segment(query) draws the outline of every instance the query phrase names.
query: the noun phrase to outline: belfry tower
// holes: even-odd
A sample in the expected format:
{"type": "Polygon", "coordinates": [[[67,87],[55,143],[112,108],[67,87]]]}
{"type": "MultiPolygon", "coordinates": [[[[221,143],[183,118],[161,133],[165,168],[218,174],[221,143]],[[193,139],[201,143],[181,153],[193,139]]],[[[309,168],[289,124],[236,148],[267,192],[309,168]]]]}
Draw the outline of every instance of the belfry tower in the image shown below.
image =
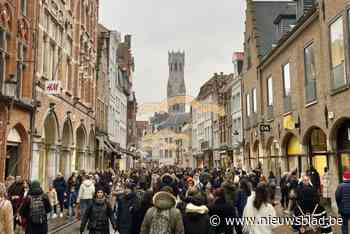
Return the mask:
{"type": "Polygon", "coordinates": [[[184,52],[168,52],[169,75],[167,86],[168,110],[169,114],[185,113],[186,108],[186,90],[184,78],[185,54],[184,52]]]}

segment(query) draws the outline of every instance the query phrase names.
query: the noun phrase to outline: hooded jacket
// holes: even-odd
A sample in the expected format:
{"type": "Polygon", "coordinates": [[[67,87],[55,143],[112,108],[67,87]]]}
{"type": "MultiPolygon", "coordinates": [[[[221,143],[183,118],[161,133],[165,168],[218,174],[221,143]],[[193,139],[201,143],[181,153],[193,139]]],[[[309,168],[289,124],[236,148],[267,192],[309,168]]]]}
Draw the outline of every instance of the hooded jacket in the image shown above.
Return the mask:
{"type": "Polygon", "coordinates": [[[95,193],[95,187],[92,181],[88,179],[81,184],[79,191],[78,200],[78,201],[86,199],[93,199],[93,197],[95,193]]]}
{"type": "Polygon", "coordinates": [[[185,234],[198,234],[196,233],[206,234],[213,233],[213,231],[209,223],[209,217],[208,213],[209,211],[207,207],[203,205],[199,206],[190,203],[186,205],[185,212],[183,218],[184,225],[185,229],[185,234]]]}
{"type": "Polygon", "coordinates": [[[179,209],[175,208],[176,202],[176,198],[170,193],[163,191],[156,193],[153,197],[153,204],[154,206],[149,209],[146,214],[143,222],[141,228],[141,234],[149,234],[152,222],[152,220],[155,216],[158,211],[161,211],[170,210],[170,219],[171,225],[170,223],[172,234],[184,234],[184,226],[181,213],[180,213],[179,209]]]}

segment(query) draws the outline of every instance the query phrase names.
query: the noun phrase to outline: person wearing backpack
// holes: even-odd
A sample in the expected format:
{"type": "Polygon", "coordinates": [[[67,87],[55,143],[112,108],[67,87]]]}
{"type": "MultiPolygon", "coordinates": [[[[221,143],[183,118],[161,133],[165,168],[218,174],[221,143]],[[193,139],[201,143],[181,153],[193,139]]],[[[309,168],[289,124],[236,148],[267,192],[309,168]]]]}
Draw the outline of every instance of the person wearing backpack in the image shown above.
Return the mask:
{"type": "Polygon", "coordinates": [[[181,213],[179,209],[175,208],[176,203],[176,199],[173,193],[173,189],[168,186],[164,186],[160,192],[156,193],[153,197],[153,205],[155,205],[148,210],[141,226],[141,230],[140,234],[184,234],[184,226],[182,217],[181,213]]]}
{"type": "Polygon", "coordinates": [[[91,206],[88,208],[82,217],[82,220],[80,228],[80,233],[84,233],[85,228],[87,224],[89,234],[110,234],[109,226],[109,222],[111,223],[114,230],[116,230],[116,223],[113,215],[113,211],[111,205],[107,201],[104,190],[101,186],[96,189],[96,194],[91,206]]]}
{"type": "Polygon", "coordinates": [[[0,184],[0,233],[3,234],[13,234],[13,211],[12,206],[10,201],[6,199],[5,194],[6,196],[6,188],[5,184],[1,183],[0,184]]]}
{"type": "Polygon", "coordinates": [[[25,217],[27,221],[26,234],[48,234],[48,225],[47,214],[51,213],[52,208],[49,201],[48,197],[43,191],[38,181],[33,181],[27,197],[24,201],[20,211],[21,216],[25,217]]]}

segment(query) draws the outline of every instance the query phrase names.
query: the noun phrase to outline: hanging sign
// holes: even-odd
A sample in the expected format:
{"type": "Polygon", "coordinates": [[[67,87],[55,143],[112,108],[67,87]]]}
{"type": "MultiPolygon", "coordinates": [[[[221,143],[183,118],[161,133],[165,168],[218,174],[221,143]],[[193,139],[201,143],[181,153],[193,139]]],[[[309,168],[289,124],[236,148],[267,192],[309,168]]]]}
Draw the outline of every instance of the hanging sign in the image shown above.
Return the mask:
{"type": "Polygon", "coordinates": [[[52,81],[46,81],[45,84],[45,93],[49,95],[60,94],[61,86],[61,85],[60,81],[54,80],[50,80],[52,81]]]}

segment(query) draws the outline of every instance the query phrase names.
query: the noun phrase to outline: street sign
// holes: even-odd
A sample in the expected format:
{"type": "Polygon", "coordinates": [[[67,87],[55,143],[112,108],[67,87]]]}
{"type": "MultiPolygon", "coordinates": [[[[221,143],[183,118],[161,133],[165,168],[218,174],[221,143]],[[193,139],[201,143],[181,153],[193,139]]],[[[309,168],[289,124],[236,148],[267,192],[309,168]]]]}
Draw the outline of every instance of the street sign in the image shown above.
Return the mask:
{"type": "Polygon", "coordinates": [[[49,80],[51,81],[46,81],[45,84],[45,93],[49,95],[60,94],[61,85],[60,81],[54,80],[49,80]]]}
{"type": "Polygon", "coordinates": [[[271,130],[271,126],[268,124],[262,124],[258,127],[260,128],[260,132],[270,132],[271,130]]]}

